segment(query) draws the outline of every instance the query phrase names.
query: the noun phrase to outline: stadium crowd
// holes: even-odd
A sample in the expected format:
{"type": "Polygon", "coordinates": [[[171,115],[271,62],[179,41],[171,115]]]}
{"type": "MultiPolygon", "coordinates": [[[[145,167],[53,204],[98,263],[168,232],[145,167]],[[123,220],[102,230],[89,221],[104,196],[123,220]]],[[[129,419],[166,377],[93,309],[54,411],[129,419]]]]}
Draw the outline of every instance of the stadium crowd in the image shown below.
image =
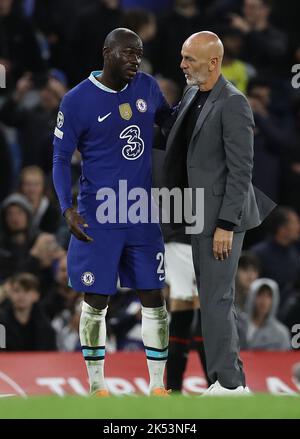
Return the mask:
{"type": "MultiPolygon", "coordinates": [[[[144,56],[141,69],[155,76],[168,101],[173,105],[179,101],[184,85],[184,76],[179,68],[181,45],[190,34],[203,30],[215,31],[221,38],[225,48],[223,74],[248,96],[255,118],[255,131],[253,183],[279,205],[265,224],[247,234],[236,279],[236,301],[242,350],[291,350],[292,326],[300,321],[300,93],[291,84],[291,66],[300,62],[300,41],[292,5],[279,5],[280,1],[258,0],[185,0],[130,1],[108,0],[0,0],[0,63],[6,70],[6,87],[0,89],[0,321],[6,327],[8,351],[38,350],[74,351],[80,349],[78,329],[82,296],[68,286],[66,252],[70,235],[59,209],[52,185],[52,142],[59,104],[66,91],[102,66],[101,48],[107,33],[118,26],[127,27],[138,33],[144,42],[144,56]]],[[[133,291],[120,290],[111,300],[108,315],[108,350],[135,350],[143,348],[140,332],[141,320],[140,306],[133,291]]],[[[77,181],[80,175],[80,154],[76,152],[72,160],[73,196],[76,201],[77,181]]],[[[155,155],[153,165],[158,167],[161,156],[155,155]]]]}

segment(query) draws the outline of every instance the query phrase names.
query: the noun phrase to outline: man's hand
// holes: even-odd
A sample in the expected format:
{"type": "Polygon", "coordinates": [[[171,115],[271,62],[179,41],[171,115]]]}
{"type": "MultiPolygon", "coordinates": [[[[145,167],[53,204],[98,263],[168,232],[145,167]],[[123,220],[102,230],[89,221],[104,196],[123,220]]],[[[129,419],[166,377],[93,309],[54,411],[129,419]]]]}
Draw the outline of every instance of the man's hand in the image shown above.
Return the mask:
{"type": "Polygon", "coordinates": [[[245,19],[237,14],[232,14],[234,13],[228,15],[231,22],[231,25],[232,27],[241,31],[244,33],[246,33],[250,32],[251,29],[250,26],[245,19]]]}
{"type": "Polygon", "coordinates": [[[213,249],[214,257],[218,260],[224,260],[228,258],[231,252],[232,248],[233,235],[233,231],[228,231],[217,227],[214,234],[213,241],[213,249]]]}
{"type": "Polygon", "coordinates": [[[33,246],[30,251],[30,255],[34,257],[39,260],[40,265],[44,268],[50,268],[54,261],[62,257],[65,253],[63,249],[59,245],[55,237],[55,235],[43,232],[38,235],[38,236],[33,246]]]}
{"type": "Polygon", "coordinates": [[[33,88],[32,75],[30,72],[27,72],[17,81],[14,96],[15,101],[21,101],[26,94],[28,92],[33,88]]]}
{"type": "Polygon", "coordinates": [[[64,216],[66,220],[69,229],[72,234],[78,239],[85,242],[91,242],[94,240],[86,234],[80,227],[81,224],[84,228],[88,227],[88,225],[85,221],[78,213],[74,208],[69,208],[64,212],[64,216]]]}

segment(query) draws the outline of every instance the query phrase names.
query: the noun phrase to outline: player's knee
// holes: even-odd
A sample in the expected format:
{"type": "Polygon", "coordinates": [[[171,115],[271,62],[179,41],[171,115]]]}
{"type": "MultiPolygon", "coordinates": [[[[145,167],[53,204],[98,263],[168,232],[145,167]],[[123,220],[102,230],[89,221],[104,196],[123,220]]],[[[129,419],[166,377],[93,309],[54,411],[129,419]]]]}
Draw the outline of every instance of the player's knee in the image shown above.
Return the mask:
{"type": "Polygon", "coordinates": [[[85,293],[84,297],[84,301],[90,306],[99,310],[103,309],[107,307],[108,303],[109,296],[108,295],[96,294],[85,293]]]}
{"type": "Polygon", "coordinates": [[[165,305],[165,300],[163,295],[162,290],[150,290],[146,291],[138,291],[138,295],[141,301],[141,303],[143,307],[154,308],[161,307],[165,305]]]}

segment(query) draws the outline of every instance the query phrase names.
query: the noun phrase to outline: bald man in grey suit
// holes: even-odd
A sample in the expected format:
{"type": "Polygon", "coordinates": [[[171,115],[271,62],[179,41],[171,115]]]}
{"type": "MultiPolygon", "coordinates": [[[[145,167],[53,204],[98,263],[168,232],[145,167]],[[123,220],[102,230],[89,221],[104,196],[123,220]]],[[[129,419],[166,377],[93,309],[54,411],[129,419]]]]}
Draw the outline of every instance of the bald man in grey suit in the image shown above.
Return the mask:
{"type": "Polygon", "coordinates": [[[200,32],[188,38],[183,44],[181,66],[188,85],[179,107],[176,120],[169,134],[166,149],[165,169],[166,187],[177,187],[204,188],[204,227],[202,233],[192,235],[193,260],[195,269],[202,313],[202,328],[207,365],[208,375],[213,385],[206,391],[210,394],[222,394],[226,395],[248,393],[242,362],[239,357],[239,341],[234,303],[234,282],[245,231],[258,226],[276,205],[269,198],[252,186],[253,148],[253,132],[254,124],[252,111],[246,97],[221,75],[221,67],[223,55],[223,45],[218,36],[210,32],[200,32]]]}

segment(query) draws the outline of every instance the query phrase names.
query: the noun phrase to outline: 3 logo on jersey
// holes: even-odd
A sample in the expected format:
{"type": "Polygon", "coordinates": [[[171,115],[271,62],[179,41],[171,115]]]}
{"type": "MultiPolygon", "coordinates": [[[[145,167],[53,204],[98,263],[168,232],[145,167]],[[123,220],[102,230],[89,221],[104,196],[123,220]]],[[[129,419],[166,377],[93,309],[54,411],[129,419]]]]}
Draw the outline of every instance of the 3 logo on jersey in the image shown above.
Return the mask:
{"type": "Polygon", "coordinates": [[[125,159],[130,160],[135,160],[139,158],[143,154],[144,150],[144,142],[140,135],[140,128],[136,125],[132,125],[125,128],[120,134],[120,139],[126,139],[127,143],[122,149],[122,154],[125,159]]]}

